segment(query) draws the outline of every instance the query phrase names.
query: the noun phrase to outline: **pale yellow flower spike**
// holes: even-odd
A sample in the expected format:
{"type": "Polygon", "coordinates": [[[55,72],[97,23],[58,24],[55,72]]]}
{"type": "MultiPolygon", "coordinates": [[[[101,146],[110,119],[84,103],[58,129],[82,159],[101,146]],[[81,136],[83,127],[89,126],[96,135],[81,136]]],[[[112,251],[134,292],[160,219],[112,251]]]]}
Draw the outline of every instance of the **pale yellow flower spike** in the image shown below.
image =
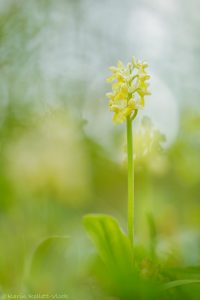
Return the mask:
{"type": "Polygon", "coordinates": [[[133,57],[132,62],[127,64],[127,67],[120,61],[118,62],[117,67],[110,67],[109,69],[113,74],[107,78],[107,82],[114,82],[112,85],[112,93],[108,93],[107,96],[109,99],[109,105],[110,111],[114,112],[113,118],[113,122],[118,124],[125,121],[129,115],[130,117],[134,116],[138,109],[143,109],[144,105],[144,98],[146,95],[150,95],[148,88],[149,85],[147,81],[148,81],[150,77],[146,70],[148,64],[144,62],[141,62],[133,57]]]}

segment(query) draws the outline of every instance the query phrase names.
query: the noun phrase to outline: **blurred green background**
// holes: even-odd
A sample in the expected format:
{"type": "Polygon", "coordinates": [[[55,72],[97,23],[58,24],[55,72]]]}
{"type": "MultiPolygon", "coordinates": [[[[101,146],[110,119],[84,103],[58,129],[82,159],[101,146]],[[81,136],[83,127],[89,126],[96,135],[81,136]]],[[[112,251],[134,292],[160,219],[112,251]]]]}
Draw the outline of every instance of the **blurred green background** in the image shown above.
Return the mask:
{"type": "Polygon", "coordinates": [[[101,292],[86,271],[94,253],[82,226],[82,217],[85,213],[96,212],[111,214],[119,219],[122,227],[126,229],[127,191],[125,144],[125,125],[115,126],[104,95],[110,88],[105,82],[109,65],[115,65],[118,59],[128,63],[134,55],[149,62],[151,75],[150,88],[152,95],[146,101],[146,106],[134,124],[134,141],[136,173],[136,239],[138,244],[149,245],[152,232],[149,222],[155,227],[157,243],[156,250],[163,259],[170,254],[176,263],[184,266],[200,264],[200,238],[199,234],[200,218],[200,117],[199,100],[200,88],[199,81],[200,21],[199,16],[200,4],[198,0],[151,0],[134,1],[102,0],[0,0],[0,289],[2,293],[26,291],[67,293],[71,299],[100,299],[101,292]]]}

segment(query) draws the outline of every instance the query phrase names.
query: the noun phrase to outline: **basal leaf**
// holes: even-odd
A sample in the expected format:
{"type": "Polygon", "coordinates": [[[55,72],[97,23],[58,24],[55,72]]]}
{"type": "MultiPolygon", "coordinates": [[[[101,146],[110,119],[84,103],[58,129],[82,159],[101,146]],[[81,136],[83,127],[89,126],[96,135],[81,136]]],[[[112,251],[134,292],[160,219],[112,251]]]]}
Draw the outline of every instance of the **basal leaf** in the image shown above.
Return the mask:
{"type": "Polygon", "coordinates": [[[132,261],[132,248],[129,240],[127,236],[123,232],[119,226],[117,222],[113,217],[106,215],[95,215],[91,214],[84,217],[84,225],[89,235],[96,247],[98,253],[101,258],[106,265],[110,267],[113,271],[117,270],[121,272],[126,273],[131,271],[132,261]]]}

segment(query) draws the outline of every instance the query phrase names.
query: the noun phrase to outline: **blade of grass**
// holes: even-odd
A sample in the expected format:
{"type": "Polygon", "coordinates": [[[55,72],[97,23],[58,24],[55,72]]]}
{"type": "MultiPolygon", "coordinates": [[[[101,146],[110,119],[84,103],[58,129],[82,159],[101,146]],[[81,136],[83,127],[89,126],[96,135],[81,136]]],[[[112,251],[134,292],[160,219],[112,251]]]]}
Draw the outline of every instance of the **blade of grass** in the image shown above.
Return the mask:
{"type": "Polygon", "coordinates": [[[164,290],[165,290],[178,287],[185,285],[191,284],[195,284],[199,283],[200,285],[200,280],[190,279],[186,279],[184,280],[177,280],[169,282],[168,283],[164,285],[164,290]]]}

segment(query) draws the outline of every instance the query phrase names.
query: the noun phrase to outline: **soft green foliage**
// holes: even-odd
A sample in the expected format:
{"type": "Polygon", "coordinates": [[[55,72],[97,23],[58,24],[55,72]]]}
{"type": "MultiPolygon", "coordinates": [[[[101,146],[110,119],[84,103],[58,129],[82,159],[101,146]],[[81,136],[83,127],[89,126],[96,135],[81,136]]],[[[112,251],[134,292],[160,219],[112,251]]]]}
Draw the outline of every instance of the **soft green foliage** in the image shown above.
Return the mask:
{"type": "Polygon", "coordinates": [[[99,254],[101,258],[107,267],[112,269],[114,273],[114,271],[121,273],[127,272],[127,271],[131,272],[132,265],[133,261],[133,257],[132,248],[129,240],[125,234],[122,231],[117,222],[117,220],[110,216],[102,215],[88,215],[84,217],[84,224],[87,231],[97,248],[99,254]]]}
{"type": "Polygon", "coordinates": [[[183,280],[177,280],[167,283],[164,287],[164,289],[169,289],[185,285],[192,284],[198,284],[196,283],[200,284],[200,280],[190,279],[186,280],[187,279],[183,280]]]}
{"type": "Polygon", "coordinates": [[[33,292],[36,290],[43,292],[45,292],[44,286],[48,284],[52,287],[49,290],[49,292],[55,292],[59,290],[61,291],[67,283],[67,277],[64,269],[65,276],[60,276],[59,280],[55,280],[54,273],[58,273],[62,266],[65,260],[66,251],[69,246],[70,241],[69,237],[65,236],[50,236],[41,240],[30,252],[30,256],[31,257],[27,256],[27,260],[25,266],[23,282],[26,289],[33,292]],[[54,281],[57,281],[56,288],[54,282],[54,281]]]}
{"type": "MultiPolygon", "coordinates": [[[[139,261],[136,255],[134,255],[132,246],[129,239],[122,231],[117,222],[113,217],[105,215],[86,215],[84,218],[84,224],[89,236],[95,245],[97,250],[97,253],[100,257],[103,264],[99,263],[96,272],[98,278],[106,288],[110,292],[122,299],[129,299],[133,294],[136,297],[142,297],[142,299],[155,299],[155,297],[159,291],[159,285],[156,286],[156,278],[141,275],[144,270],[143,263],[139,261]],[[144,291],[143,287],[144,283],[146,287],[144,291]]],[[[151,265],[149,270],[152,268],[151,265]]]]}

